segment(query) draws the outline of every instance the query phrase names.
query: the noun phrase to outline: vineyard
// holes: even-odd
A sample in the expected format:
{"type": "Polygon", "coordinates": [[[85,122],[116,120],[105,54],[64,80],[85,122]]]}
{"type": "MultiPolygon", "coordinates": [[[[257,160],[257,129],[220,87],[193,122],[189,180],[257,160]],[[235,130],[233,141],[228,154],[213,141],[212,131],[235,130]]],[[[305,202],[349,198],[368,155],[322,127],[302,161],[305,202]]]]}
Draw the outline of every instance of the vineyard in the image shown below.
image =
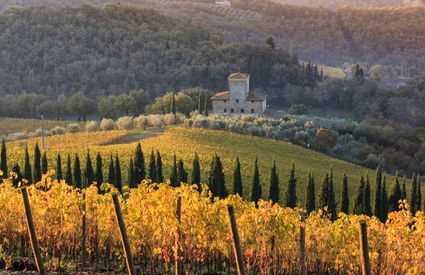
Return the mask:
{"type": "MultiPolygon", "coordinates": [[[[226,209],[228,203],[234,206],[246,271],[255,273],[276,274],[299,272],[298,247],[301,209],[284,208],[261,200],[256,208],[253,203],[244,201],[238,196],[231,196],[223,200],[212,200],[205,185],[201,194],[194,186],[183,185],[179,188],[173,188],[166,184],[151,184],[144,182],[137,189],[125,190],[120,200],[133,256],[136,265],[148,274],[169,272],[174,266],[176,232],[179,226],[181,233],[181,254],[184,270],[191,273],[216,272],[236,272],[226,209]],[[178,195],[182,198],[181,224],[180,228],[175,212],[178,195]]],[[[86,216],[86,248],[88,264],[99,270],[121,270],[124,266],[120,237],[110,193],[117,191],[112,187],[111,192],[100,196],[95,185],[83,190],[74,189],[63,182],[52,181],[47,174],[41,183],[27,187],[40,248],[45,266],[50,270],[76,270],[80,265],[83,208],[86,216]],[[82,192],[86,198],[84,202],[82,192]]],[[[311,213],[306,220],[306,238],[305,263],[308,271],[318,273],[334,273],[357,274],[360,268],[359,235],[358,223],[361,218],[367,221],[369,252],[372,274],[420,274],[425,268],[425,217],[423,212],[418,212],[414,218],[407,209],[390,214],[386,225],[374,218],[340,214],[339,219],[332,223],[321,211],[311,213]]],[[[13,188],[9,180],[0,185],[0,239],[0,256],[10,263],[16,255],[31,256],[20,189],[13,188]]]]}
{"type": "MultiPolygon", "coordinates": [[[[341,190],[341,184],[344,172],[348,177],[349,191],[353,195],[361,175],[374,175],[374,171],[315,152],[290,143],[263,138],[235,134],[221,131],[177,127],[168,129],[159,136],[148,138],[141,141],[144,156],[148,159],[152,150],[158,150],[161,154],[164,167],[164,175],[170,175],[174,154],[185,163],[186,170],[190,175],[192,162],[195,153],[199,154],[201,169],[201,178],[203,183],[207,180],[212,158],[216,154],[221,157],[227,187],[230,191],[233,179],[233,170],[236,157],[240,158],[242,178],[245,187],[243,191],[245,199],[249,197],[250,187],[254,170],[254,159],[258,157],[262,183],[264,190],[269,190],[269,173],[275,159],[283,190],[285,190],[290,173],[292,163],[296,162],[298,183],[297,190],[300,203],[304,205],[306,183],[309,171],[313,171],[318,179],[322,179],[327,171],[333,166],[335,182],[335,191],[338,195],[341,190]]],[[[59,152],[64,160],[68,153],[73,158],[77,153],[84,164],[88,150],[93,158],[99,152],[105,161],[111,155],[119,155],[122,167],[123,179],[128,179],[127,168],[137,143],[133,142],[125,144],[117,142],[130,134],[128,131],[120,130],[106,132],[84,132],[46,137],[45,142],[48,163],[50,169],[55,169],[56,156],[59,152]]],[[[33,147],[37,141],[41,146],[41,137],[22,141],[8,142],[9,167],[16,163],[23,167],[25,146],[28,145],[29,149],[30,159],[33,159],[33,147]]],[[[103,162],[104,175],[108,170],[108,163],[103,162]]],[[[393,181],[393,177],[388,176],[389,185],[393,181]]]]}

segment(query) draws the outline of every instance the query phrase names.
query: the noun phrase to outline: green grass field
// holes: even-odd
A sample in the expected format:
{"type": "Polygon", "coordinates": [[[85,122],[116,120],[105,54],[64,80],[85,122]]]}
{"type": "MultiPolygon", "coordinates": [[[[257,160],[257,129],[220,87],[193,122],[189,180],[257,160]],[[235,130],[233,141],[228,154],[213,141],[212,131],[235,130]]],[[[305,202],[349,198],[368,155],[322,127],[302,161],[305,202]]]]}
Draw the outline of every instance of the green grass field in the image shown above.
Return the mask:
{"type": "MultiPolygon", "coordinates": [[[[200,157],[203,182],[207,182],[208,174],[212,157],[216,154],[221,157],[225,169],[226,183],[229,191],[232,191],[232,178],[234,164],[236,157],[240,157],[244,187],[244,197],[248,199],[251,191],[252,178],[255,158],[258,158],[264,199],[268,196],[270,170],[274,159],[277,163],[281,187],[281,195],[283,199],[292,164],[296,163],[296,175],[298,180],[297,193],[299,202],[304,204],[305,196],[305,187],[309,171],[313,171],[316,179],[316,190],[318,194],[323,176],[333,167],[336,195],[339,200],[340,186],[345,172],[349,179],[350,196],[353,195],[361,175],[370,175],[373,195],[374,171],[330,157],[326,155],[286,142],[257,137],[245,136],[222,131],[183,128],[183,127],[168,128],[167,131],[152,137],[148,135],[141,141],[145,156],[147,168],[151,149],[159,150],[163,158],[164,166],[164,177],[168,177],[172,163],[172,159],[174,154],[185,163],[186,170],[190,174],[193,158],[196,151],[200,157]]],[[[108,132],[80,133],[49,137],[45,140],[49,162],[54,170],[56,154],[60,152],[64,161],[67,153],[73,155],[77,152],[82,160],[82,167],[84,167],[86,153],[89,149],[93,160],[97,152],[101,153],[104,160],[105,179],[110,154],[119,154],[123,173],[123,179],[127,179],[127,170],[129,159],[133,153],[137,143],[134,139],[125,139],[126,135],[138,136],[138,131],[112,131],[108,132]]],[[[23,149],[26,144],[32,147],[36,141],[40,142],[40,138],[31,140],[8,143],[9,166],[16,162],[23,166],[23,149]]],[[[389,177],[386,184],[391,185],[393,178],[389,177]]],[[[29,153],[32,155],[32,148],[29,153]]]]}
{"type": "MultiPolygon", "coordinates": [[[[10,118],[0,117],[0,137],[6,136],[13,133],[20,132],[31,132],[41,128],[41,120],[35,119],[30,119],[10,118]]],[[[45,128],[48,129],[54,128],[56,126],[66,127],[66,126],[74,121],[59,121],[45,120],[44,123],[45,128]]]]}

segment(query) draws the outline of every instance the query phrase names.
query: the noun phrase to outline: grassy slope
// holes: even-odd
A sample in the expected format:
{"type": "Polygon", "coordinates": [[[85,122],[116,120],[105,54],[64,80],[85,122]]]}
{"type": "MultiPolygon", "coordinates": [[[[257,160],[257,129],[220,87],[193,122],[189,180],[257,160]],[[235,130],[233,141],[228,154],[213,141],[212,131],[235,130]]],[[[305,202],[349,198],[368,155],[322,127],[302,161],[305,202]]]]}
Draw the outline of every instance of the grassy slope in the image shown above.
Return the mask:
{"type": "MultiPolygon", "coordinates": [[[[172,161],[172,157],[175,153],[178,158],[182,158],[190,176],[193,157],[195,152],[200,155],[203,180],[206,183],[212,157],[216,154],[220,156],[225,168],[226,183],[230,192],[232,188],[232,177],[234,162],[237,156],[240,158],[244,185],[244,197],[249,198],[251,188],[254,160],[258,156],[263,190],[263,197],[267,198],[269,186],[269,177],[272,161],[276,159],[281,185],[281,197],[283,198],[292,163],[295,160],[298,180],[298,199],[303,203],[305,199],[305,185],[309,171],[314,171],[316,179],[316,189],[318,193],[323,175],[333,167],[337,199],[339,199],[340,185],[344,173],[348,174],[349,180],[350,195],[353,195],[361,175],[370,174],[372,184],[374,180],[374,172],[365,168],[342,161],[287,142],[277,141],[265,138],[246,136],[220,131],[182,128],[178,127],[166,130],[162,135],[148,138],[142,141],[147,167],[151,150],[159,150],[162,154],[164,165],[164,176],[168,177],[172,161]]],[[[123,179],[127,179],[127,165],[130,157],[135,149],[136,143],[122,144],[109,144],[114,140],[125,135],[126,131],[115,131],[108,134],[104,132],[92,133],[81,133],[72,135],[49,137],[46,141],[47,150],[50,164],[54,164],[56,153],[60,151],[64,160],[65,154],[78,152],[82,160],[82,167],[84,167],[84,160],[88,148],[91,152],[93,161],[96,152],[103,154],[105,178],[108,164],[109,154],[119,154],[123,173],[123,179]],[[72,140],[73,144],[62,140],[72,140]],[[105,143],[110,145],[100,145],[105,143]]],[[[23,147],[26,142],[21,141],[8,144],[10,164],[17,161],[23,165],[23,147]]],[[[28,142],[30,148],[34,143],[34,139],[28,142]]],[[[391,184],[392,179],[387,182],[391,184]]]]}
{"type": "MultiPolygon", "coordinates": [[[[21,132],[31,132],[41,128],[41,120],[31,119],[9,118],[0,117],[0,137],[5,136],[12,133],[21,132]]],[[[58,126],[65,127],[73,121],[61,121],[45,120],[44,123],[46,129],[50,129],[58,126]]]]}

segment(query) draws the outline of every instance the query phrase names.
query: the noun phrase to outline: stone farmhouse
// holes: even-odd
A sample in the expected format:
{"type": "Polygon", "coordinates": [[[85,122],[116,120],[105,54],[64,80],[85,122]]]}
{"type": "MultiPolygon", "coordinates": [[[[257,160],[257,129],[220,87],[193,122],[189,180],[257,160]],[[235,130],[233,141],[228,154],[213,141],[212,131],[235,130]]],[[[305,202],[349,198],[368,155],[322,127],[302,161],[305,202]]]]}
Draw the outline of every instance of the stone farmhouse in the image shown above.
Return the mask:
{"type": "Polygon", "coordinates": [[[217,93],[212,97],[212,111],[214,114],[233,115],[257,115],[259,116],[265,112],[267,107],[266,102],[266,96],[258,91],[250,91],[249,86],[250,75],[238,72],[232,74],[228,77],[229,91],[217,93]]]}

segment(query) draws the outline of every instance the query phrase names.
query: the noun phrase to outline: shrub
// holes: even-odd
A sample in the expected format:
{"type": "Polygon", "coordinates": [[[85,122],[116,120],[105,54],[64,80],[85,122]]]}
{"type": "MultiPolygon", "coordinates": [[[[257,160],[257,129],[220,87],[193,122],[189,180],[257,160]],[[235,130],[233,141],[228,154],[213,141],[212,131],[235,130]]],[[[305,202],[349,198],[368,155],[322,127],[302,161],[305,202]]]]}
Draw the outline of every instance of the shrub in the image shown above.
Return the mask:
{"type": "Polygon", "coordinates": [[[116,126],[117,124],[118,129],[123,130],[130,130],[134,128],[134,123],[133,118],[129,116],[124,116],[126,117],[120,117],[116,122],[116,126]]]}
{"type": "Polygon", "coordinates": [[[148,116],[142,115],[141,115],[133,119],[135,127],[139,129],[145,129],[148,125],[149,120],[148,116]]]}
{"type": "Polygon", "coordinates": [[[164,124],[163,117],[164,116],[155,114],[153,115],[149,115],[149,125],[153,127],[163,127],[164,124]]]}
{"type": "Polygon", "coordinates": [[[100,129],[104,131],[112,130],[116,129],[116,127],[115,122],[111,119],[102,119],[101,123],[100,124],[100,129]]]}
{"type": "Polygon", "coordinates": [[[290,114],[299,115],[304,115],[309,113],[309,109],[303,104],[295,104],[291,106],[288,111],[290,114]]]}
{"type": "Polygon", "coordinates": [[[330,130],[325,128],[321,128],[319,129],[318,129],[314,138],[313,143],[314,147],[321,151],[326,151],[331,148],[336,144],[337,139],[337,135],[330,130]]]}
{"type": "Polygon", "coordinates": [[[57,126],[55,127],[50,130],[53,135],[57,135],[64,134],[66,132],[66,128],[59,126],[57,126]]]}
{"type": "Polygon", "coordinates": [[[88,132],[93,132],[97,130],[98,130],[98,122],[96,121],[87,121],[85,125],[85,130],[88,132]]]}
{"type": "Polygon", "coordinates": [[[79,131],[80,131],[80,126],[76,123],[72,123],[68,125],[67,128],[67,132],[70,133],[75,133],[79,131]]]}
{"type": "Polygon", "coordinates": [[[23,132],[18,132],[10,134],[9,134],[7,138],[7,141],[14,141],[23,139],[27,139],[28,137],[27,133],[23,132]]]}

